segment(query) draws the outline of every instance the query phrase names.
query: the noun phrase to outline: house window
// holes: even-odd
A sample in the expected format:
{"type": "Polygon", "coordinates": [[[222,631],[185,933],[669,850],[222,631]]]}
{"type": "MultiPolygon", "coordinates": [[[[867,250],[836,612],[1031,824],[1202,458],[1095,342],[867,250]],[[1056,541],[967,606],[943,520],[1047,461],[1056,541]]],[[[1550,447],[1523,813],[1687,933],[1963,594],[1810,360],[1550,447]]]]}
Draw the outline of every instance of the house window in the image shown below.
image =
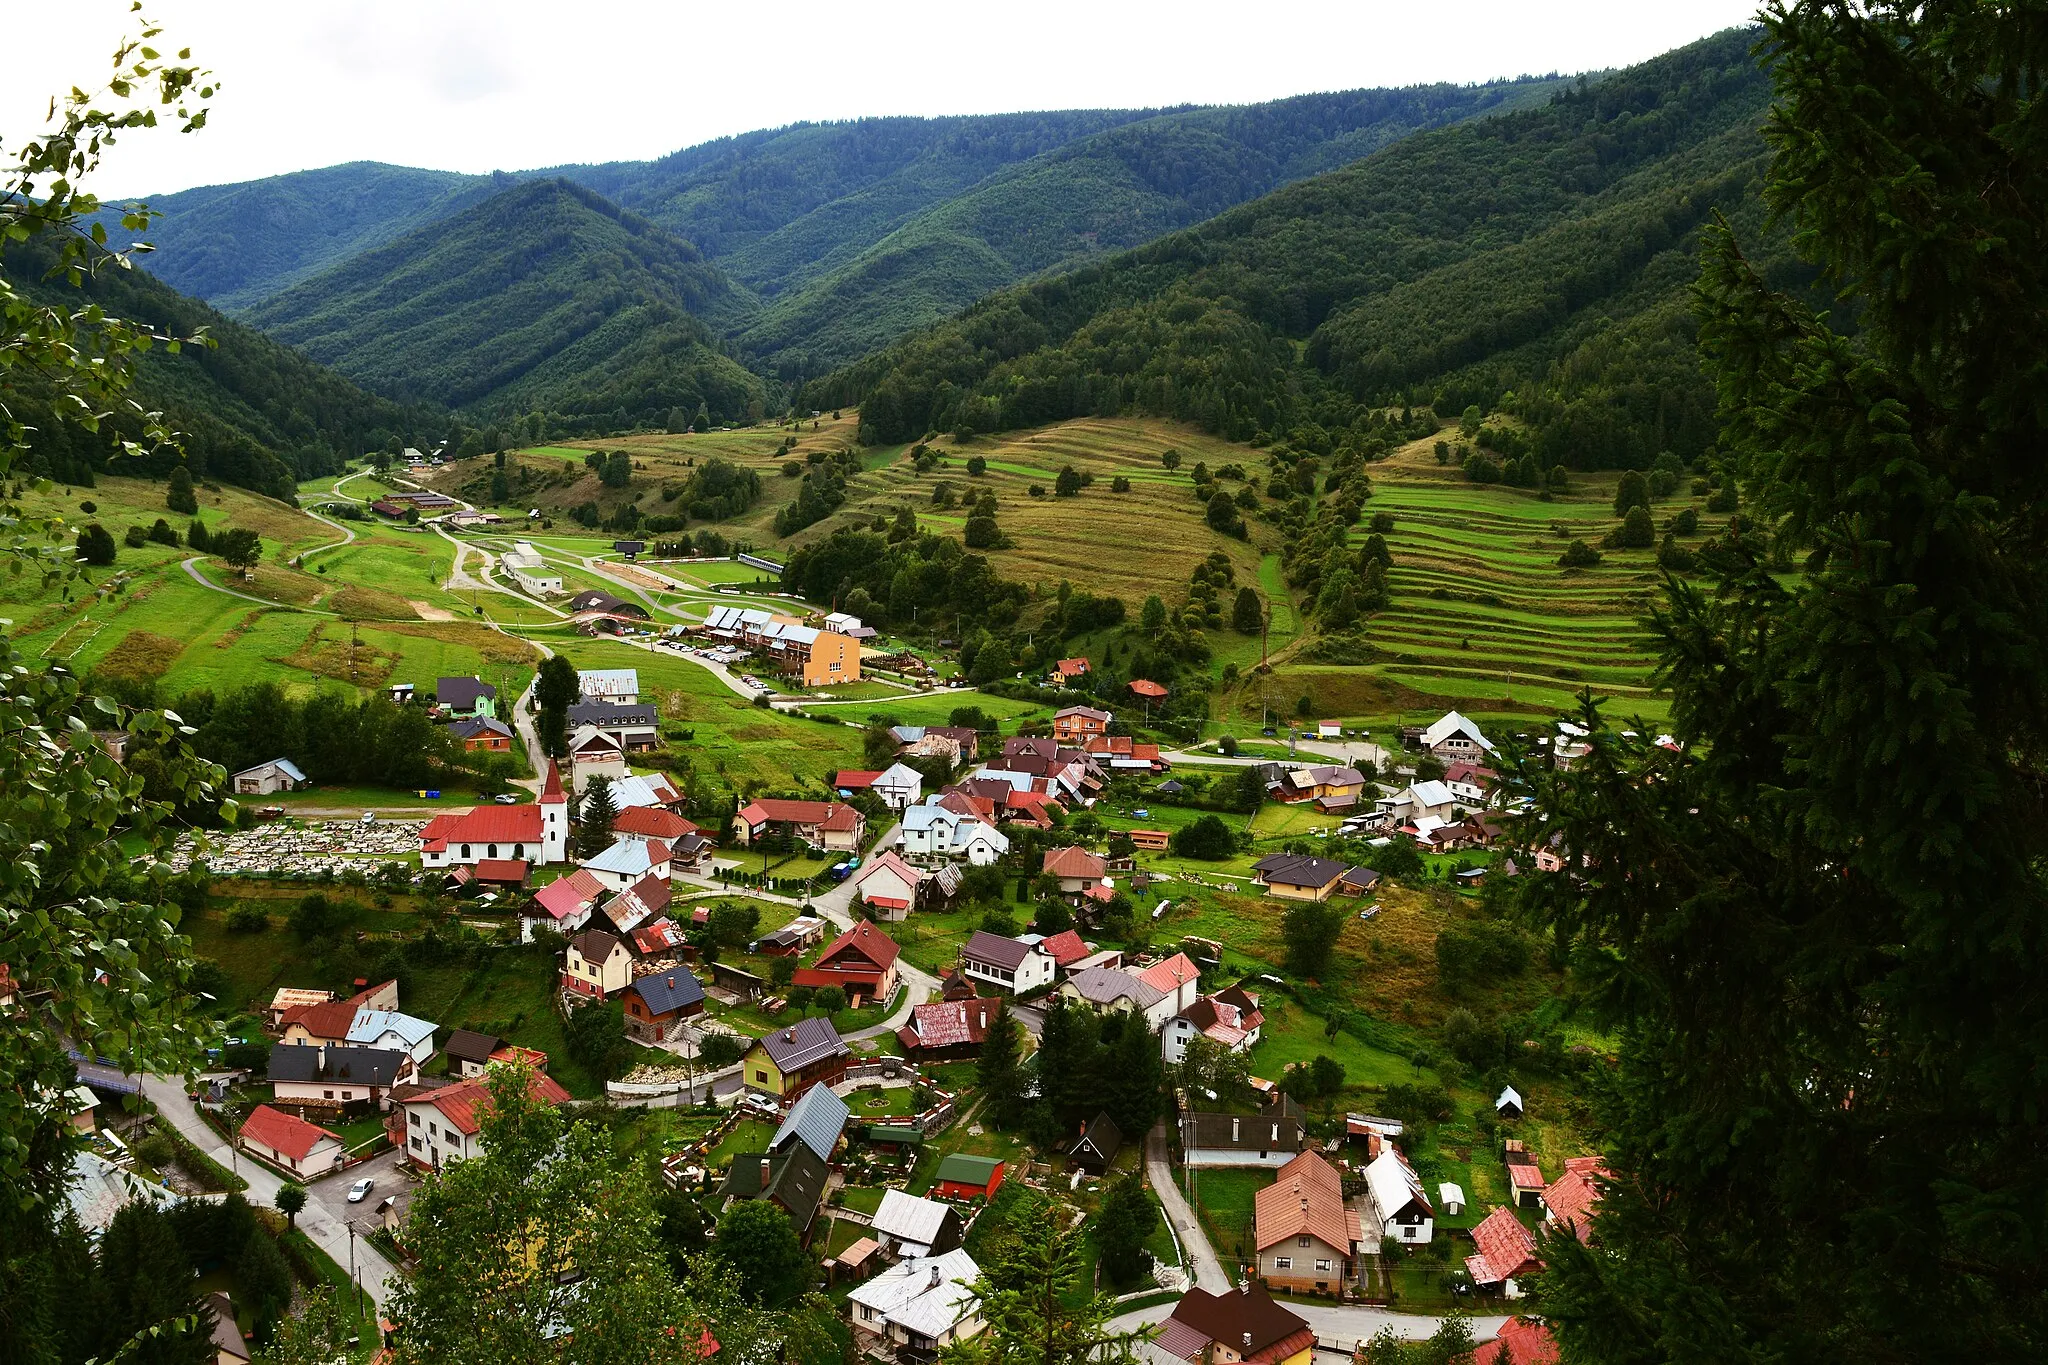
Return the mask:
{"type": "Polygon", "coordinates": [[[488,846],[488,856],[494,859],[498,857],[498,845],[493,843],[488,846]]]}
{"type": "Polygon", "coordinates": [[[462,847],[461,857],[466,858],[472,857],[472,846],[465,843],[462,847]]]}
{"type": "Polygon", "coordinates": [[[1332,1262],[1328,1259],[1318,1259],[1315,1264],[1317,1272],[1325,1274],[1330,1273],[1332,1266],[1332,1262]]]}
{"type": "Polygon", "coordinates": [[[413,1150],[422,1150],[424,1147],[424,1141],[417,1135],[413,1135],[410,1141],[410,1145],[413,1150]]]}
{"type": "Polygon", "coordinates": [[[1274,1262],[1276,1270],[1290,1270],[1292,1267],[1292,1257],[1277,1257],[1274,1262]]]}
{"type": "Polygon", "coordinates": [[[418,1127],[422,1125],[422,1118],[420,1114],[416,1112],[409,1116],[411,1126],[418,1127]]]}
{"type": "Polygon", "coordinates": [[[335,1098],[335,1092],[331,1089],[323,1090],[323,1097],[328,1100],[331,1100],[335,1098]]]}
{"type": "Polygon", "coordinates": [[[1297,1247],[1305,1249],[1310,1246],[1311,1240],[1309,1236],[1304,1235],[1297,1238],[1297,1247]]]}
{"type": "Polygon", "coordinates": [[[1410,1225],[1402,1227],[1402,1236],[1403,1240],[1413,1240],[1417,1234],[1417,1230],[1414,1226],[1410,1225]]]}
{"type": "Polygon", "coordinates": [[[352,1101],[353,1095],[353,1091],[344,1090],[341,1095],[341,1099],[345,1102],[352,1101]]]}

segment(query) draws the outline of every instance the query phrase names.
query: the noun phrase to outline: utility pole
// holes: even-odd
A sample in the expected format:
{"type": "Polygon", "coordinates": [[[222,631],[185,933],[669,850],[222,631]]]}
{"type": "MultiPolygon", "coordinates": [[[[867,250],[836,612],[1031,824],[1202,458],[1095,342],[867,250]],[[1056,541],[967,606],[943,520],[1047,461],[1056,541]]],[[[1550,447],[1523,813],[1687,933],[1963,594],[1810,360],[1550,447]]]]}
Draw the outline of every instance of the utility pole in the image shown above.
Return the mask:
{"type": "Polygon", "coordinates": [[[356,1265],[355,1248],[357,1230],[354,1218],[344,1219],[350,1238],[350,1273],[353,1286],[357,1318],[360,1318],[362,1309],[362,1289],[356,1265]]]}

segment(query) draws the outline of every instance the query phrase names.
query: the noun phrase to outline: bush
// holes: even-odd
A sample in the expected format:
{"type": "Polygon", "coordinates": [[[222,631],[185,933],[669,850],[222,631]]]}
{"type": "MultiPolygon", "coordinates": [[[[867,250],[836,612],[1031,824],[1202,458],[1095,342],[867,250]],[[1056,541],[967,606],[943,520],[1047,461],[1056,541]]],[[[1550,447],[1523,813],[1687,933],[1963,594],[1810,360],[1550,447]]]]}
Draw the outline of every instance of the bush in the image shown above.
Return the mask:
{"type": "Polygon", "coordinates": [[[254,905],[237,905],[226,917],[226,927],[233,933],[256,933],[266,931],[270,926],[269,916],[260,908],[254,905]]]}
{"type": "Polygon", "coordinates": [[[149,542],[146,530],[141,525],[132,525],[126,529],[123,539],[125,544],[130,548],[141,548],[149,542]]]}
{"type": "Polygon", "coordinates": [[[1213,861],[1229,858],[1236,850],[1236,838],[1228,825],[1215,815],[1206,815],[1174,832],[1170,840],[1171,851],[1177,856],[1213,861]]]}
{"type": "Polygon", "coordinates": [[[1691,536],[1698,533],[1698,515],[1695,509],[1688,507],[1680,510],[1671,520],[1668,528],[1670,533],[1679,536],[1691,536]]]}
{"type": "Polygon", "coordinates": [[[1618,547],[1635,549],[1648,548],[1655,544],[1655,527],[1650,513],[1646,507],[1638,505],[1630,508],[1615,535],[1615,542],[1618,547]]]}
{"type": "Polygon", "coordinates": [[[1586,542],[1575,538],[1569,544],[1557,561],[1560,566],[1566,568],[1588,568],[1596,566],[1602,562],[1602,555],[1586,542]]]}
{"type": "Polygon", "coordinates": [[[76,551],[79,560],[89,565],[103,567],[112,565],[116,561],[117,549],[115,540],[107,530],[97,523],[91,523],[78,532],[76,551]]]}

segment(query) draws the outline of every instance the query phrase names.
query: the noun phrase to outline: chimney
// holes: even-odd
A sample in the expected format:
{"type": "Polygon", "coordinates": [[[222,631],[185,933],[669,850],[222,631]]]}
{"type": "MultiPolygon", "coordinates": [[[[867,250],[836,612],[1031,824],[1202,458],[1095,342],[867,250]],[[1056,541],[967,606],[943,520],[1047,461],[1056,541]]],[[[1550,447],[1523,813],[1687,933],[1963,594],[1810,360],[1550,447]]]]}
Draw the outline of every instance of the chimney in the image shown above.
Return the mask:
{"type": "Polygon", "coordinates": [[[941,1271],[935,1262],[931,1267],[928,1282],[928,1289],[937,1289],[941,1282],[941,1271]]]}
{"type": "Polygon", "coordinates": [[[760,1159],[760,1181],[762,1189],[766,1189],[771,1182],[771,1159],[765,1155],[760,1159]]]}
{"type": "Polygon", "coordinates": [[[1240,1136],[1240,1126],[1241,1120],[1233,1116],[1232,1123],[1232,1142],[1238,1141],[1240,1136]]]}
{"type": "Polygon", "coordinates": [[[1246,1354],[1250,1353],[1252,1347],[1253,1337],[1253,1333],[1248,1330],[1243,1332],[1241,1337],[1243,1350],[1246,1354]]]}
{"type": "Polygon", "coordinates": [[[794,1040],[794,1028],[792,1027],[785,1032],[785,1042],[793,1044],[794,1040]]]}

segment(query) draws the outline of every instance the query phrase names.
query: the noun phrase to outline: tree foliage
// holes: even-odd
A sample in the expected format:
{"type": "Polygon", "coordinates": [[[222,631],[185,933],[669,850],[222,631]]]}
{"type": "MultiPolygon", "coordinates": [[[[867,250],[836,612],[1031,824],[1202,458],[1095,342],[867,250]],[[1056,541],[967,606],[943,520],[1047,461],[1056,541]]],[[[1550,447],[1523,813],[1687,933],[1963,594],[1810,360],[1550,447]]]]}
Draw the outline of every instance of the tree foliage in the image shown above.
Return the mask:
{"type": "Polygon", "coordinates": [[[1585,860],[1570,876],[1525,878],[1528,909],[1586,966],[1590,1000],[1622,1043],[1619,1070],[1598,1095],[1611,1168],[1595,1250],[1551,1239],[1541,1301],[1570,1358],[1609,1360],[2026,1359],[2048,1338],[2048,1307],[2037,1285],[2048,1169],[2048,1083],[2039,1064],[2048,1004],[2035,988],[2048,937],[2041,757],[2048,744],[2048,595],[2037,590],[2043,545],[2038,316],[2048,293],[2038,102],[2047,21],[2034,7],[1796,3],[1766,9],[1764,48],[1781,99],[1766,130],[1773,156],[1765,191],[1861,326],[1854,342],[1766,276],[1727,230],[1709,237],[1699,290],[1700,334],[1719,386],[1729,481],[1750,512],[1702,555],[1712,590],[1674,585],[1657,616],[1675,751],[1586,705],[1592,752],[1568,774],[1523,761],[1514,789],[1535,799],[1562,846],[1585,860]],[[1797,556],[1794,576],[1772,570],[1777,548],[1797,556]]]}

